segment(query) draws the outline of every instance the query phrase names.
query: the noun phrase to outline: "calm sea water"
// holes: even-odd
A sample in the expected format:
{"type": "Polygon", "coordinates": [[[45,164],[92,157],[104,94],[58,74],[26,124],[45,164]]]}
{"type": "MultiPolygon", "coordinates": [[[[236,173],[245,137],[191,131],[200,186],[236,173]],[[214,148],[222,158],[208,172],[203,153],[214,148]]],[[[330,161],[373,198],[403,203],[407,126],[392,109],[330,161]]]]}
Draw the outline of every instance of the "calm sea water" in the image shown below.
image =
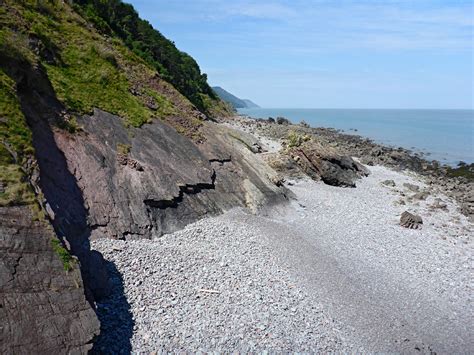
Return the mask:
{"type": "Polygon", "coordinates": [[[474,163],[474,110],[402,110],[380,109],[260,109],[240,109],[239,113],[256,118],[264,118],[282,116],[287,118],[295,124],[303,120],[313,127],[330,127],[343,130],[347,133],[358,134],[372,139],[376,142],[396,147],[400,146],[418,152],[426,153],[425,159],[436,159],[445,164],[456,165],[460,160],[469,163],[474,163]],[[357,132],[349,130],[357,128],[357,132]]]}

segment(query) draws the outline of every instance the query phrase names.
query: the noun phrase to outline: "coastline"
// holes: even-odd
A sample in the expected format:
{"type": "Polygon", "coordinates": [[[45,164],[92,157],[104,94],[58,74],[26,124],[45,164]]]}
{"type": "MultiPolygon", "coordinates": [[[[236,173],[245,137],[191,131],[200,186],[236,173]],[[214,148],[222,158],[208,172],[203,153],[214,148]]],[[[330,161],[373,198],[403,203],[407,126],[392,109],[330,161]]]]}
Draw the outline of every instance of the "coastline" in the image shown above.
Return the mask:
{"type": "Polygon", "coordinates": [[[288,133],[294,130],[317,133],[314,139],[353,156],[360,150],[360,162],[368,162],[369,175],[357,180],[355,188],[335,187],[289,169],[280,181],[292,194],[289,204],[273,206],[256,214],[240,208],[190,224],[183,230],[148,241],[94,240],[91,245],[118,268],[113,276],[119,278],[117,295],[98,303],[98,313],[105,328],[98,345],[107,349],[121,349],[122,340],[118,313],[131,312],[134,321],[131,342],[133,352],[171,351],[312,352],[403,352],[466,352],[473,346],[468,325],[472,319],[469,281],[472,275],[473,225],[461,211],[452,190],[437,185],[430,168],[414,171],[427,162],[402,152],[345,136],[332,130],[266,123],[240,117],[224,120],[224,124],[252,135],[257,143],[253,144],[237,141],[267,160],[283,152],[288,144],[288,133]],[[398,223],[403,210],[419,214],[423,219],[422,229],[406,229],[398,223]],[[122,286],[130,307],[123,309],[118,302],[122,286]]]}
{"type": "Polygon", "coordinates": [[[474,111],[470,110],[395,109],[286,109],[258,108],[260,109],[239,109],[238,114],[244,115],[257,119],[263,119],[281,117],[288,118],[294,125],[305,121],[313,127],[333,128],[342,133],[360,135],[370,139],[379,144],[396,148],[400,146],[413,152],[413,154],[418,154],[428,160],[437,160],[442,165],[456,167],[459,162],[463,161],[469,164],[474,163],[474,152],[472,148],[472,118],[474,111]]]}
{"type": "Polygon", "coordinates": [[[322,145],[334,148],[343,154],[355,157],[368,166],[381,165],[400,171],[410,171],[420,175],[433,190],[441,192],[458,202],[460,211],[474,223],[474,174],[472,166],[466,171],[459,169],[454,169],[446,165],[442,165],[436,161],[430,161],[419,155],[415,154],[409,149],[400,147],[396,148],[377,143],[370,139],[356,134],[348,134],[333,128],[316,128],[294,124],[287,120],[282,124],[272,123],[264,119],[257,119],[243,115],[238,115],[225,122],[236,128],[255,135],[259,138],[272,139],[279,142],[285,141],[289,132],[294,131],[302,135],[307,134],[314,136],[322,145]]]}

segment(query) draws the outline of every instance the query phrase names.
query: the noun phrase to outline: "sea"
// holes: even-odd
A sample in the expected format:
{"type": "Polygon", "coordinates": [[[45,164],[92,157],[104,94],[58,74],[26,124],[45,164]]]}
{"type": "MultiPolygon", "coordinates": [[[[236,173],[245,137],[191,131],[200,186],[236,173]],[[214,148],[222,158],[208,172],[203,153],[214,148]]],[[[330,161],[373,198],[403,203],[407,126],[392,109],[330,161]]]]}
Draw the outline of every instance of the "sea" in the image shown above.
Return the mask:
{"type": "Polygon", "coordinates": [[[264,118],[282,116],[297,124],[303,120],[312,127],[322,127],[339,129],[348,134],[355,134],[369,138],[378,143],[394,147],[402,147],[411,150],[415,153],[422,153],[424,158],[428,160],[437,160],[444,164],[455,166],[461,161],[469,164],[474,162],[474,110],[393,109],[299,109],[265,108],[254,108],[250,109],[238,109],[239,113],[255,118],[264,118]]]}

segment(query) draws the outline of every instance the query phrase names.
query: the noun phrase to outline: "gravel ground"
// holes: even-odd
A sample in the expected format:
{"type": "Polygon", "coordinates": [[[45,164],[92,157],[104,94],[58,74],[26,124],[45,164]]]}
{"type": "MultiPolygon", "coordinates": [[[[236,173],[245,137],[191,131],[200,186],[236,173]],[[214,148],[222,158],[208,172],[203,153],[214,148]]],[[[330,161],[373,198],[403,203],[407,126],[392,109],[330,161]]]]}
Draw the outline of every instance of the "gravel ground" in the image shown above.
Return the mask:
{"type": "Polygon", "coordinates": [[[472,303],[473,285],[473,228],[464,215],[460,215],[456,203],[445,196],[431,194],[424,200],[413,199],[414,193],[405,184],[415,185],[429,194],[431,190],[416,175],[396,172],[381,166],[370,167],[371,175],[359,181],[355,189],[343,189],[312,181],[300,181],[291,187],[297,198],[292,207],[284,210],[263,222],[260,218],[247,218],[247,223],[261,233],[272,235],[275,252],[292,267],[294,273],[309,292],[327,307],[330,315],[347,326],[370,352],[404,352],[470,353],[474,348],[474,339],[472,332],[474,315],[472,303]],[[400,214],[406,210],[421,215],[424,223],[421,230],[411,230],[399,226],[400,214]],[[388,179],[395,181],[395,187],[387,187],[380,183],[388,179]],[[440,208],[438,197],[446,207],[440,208]]]}
{"type": "Polygon", "coordinates": [[[102,335],[95,349],[99,352],[120,353],[134,352],[149,353],[153,351],[194,352],[198,351],[241,352],[287,352],[291,351],[312,352],[347,351],[351,350],[343,340],[336,324],[324,312],[322,307],[297,286],[285,267],[276,260],[260,235],[243,223],[233,223],[231,218],[246,215],[241,211],[234,211],[222,217],[203,220],[189,226],[184,230],[150,241],[121,241],[104,239],[93,241],[93,248],[100,251],[110,263],[110,270],[114,277],[115,288],[113,296],[98,305],[98,312],[102,325],[102,335]]]}
{"type": "Polygon", "coordinates": [[[181,231],[150,241],[118,241],[105,239],[93,241],[93,247],[103,253],[115,278],[116,293],[97,307],[104,331],[97,348],[113,353],[162,351],[275,352],[432,352],[470,353],[474,348],[471,332],[474,317],[471,298],[473,263],[472,226],[457,210],[456,204],[444,196],[435,195],[418,177],[378,166],[370,167],[371,175],[361,180],[355,189],[338,188],[312,181],[298,181],[289,186],[298,198],[288,206],[275,208],[268,216],[256,216],[237,209],[218,217],[200,221],[181,231]],[[422,230],[408,230],[399,225],[400,214],[406,210],[421,215],[424,223],[422,230]],[[419,200],[405,183],[416,185],[429,196],[424,200],[419,200]],[[396,182],[394,187],[381,185],[387,178],[396,182]]]}

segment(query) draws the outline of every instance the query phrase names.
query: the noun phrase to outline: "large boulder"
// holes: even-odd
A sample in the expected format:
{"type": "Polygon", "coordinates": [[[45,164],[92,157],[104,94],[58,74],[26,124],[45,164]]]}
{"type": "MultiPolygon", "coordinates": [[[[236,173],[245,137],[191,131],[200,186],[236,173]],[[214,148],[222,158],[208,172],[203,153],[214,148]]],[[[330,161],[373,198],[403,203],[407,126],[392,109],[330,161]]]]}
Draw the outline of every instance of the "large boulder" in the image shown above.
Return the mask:
{"type": "Polygon", "coordinates": [[[289,154],[293,156],[302,170],[308,175],[314,179],[320,179],[325,183],[329,185],[345,187],[355,187],[358,179],[369,174],[369,170],[361,164],[356,161],[351,157],[338,154],[334,149],[323,146],[316,142],[308,142],[299,147],[290,150],[289,154]]]}

